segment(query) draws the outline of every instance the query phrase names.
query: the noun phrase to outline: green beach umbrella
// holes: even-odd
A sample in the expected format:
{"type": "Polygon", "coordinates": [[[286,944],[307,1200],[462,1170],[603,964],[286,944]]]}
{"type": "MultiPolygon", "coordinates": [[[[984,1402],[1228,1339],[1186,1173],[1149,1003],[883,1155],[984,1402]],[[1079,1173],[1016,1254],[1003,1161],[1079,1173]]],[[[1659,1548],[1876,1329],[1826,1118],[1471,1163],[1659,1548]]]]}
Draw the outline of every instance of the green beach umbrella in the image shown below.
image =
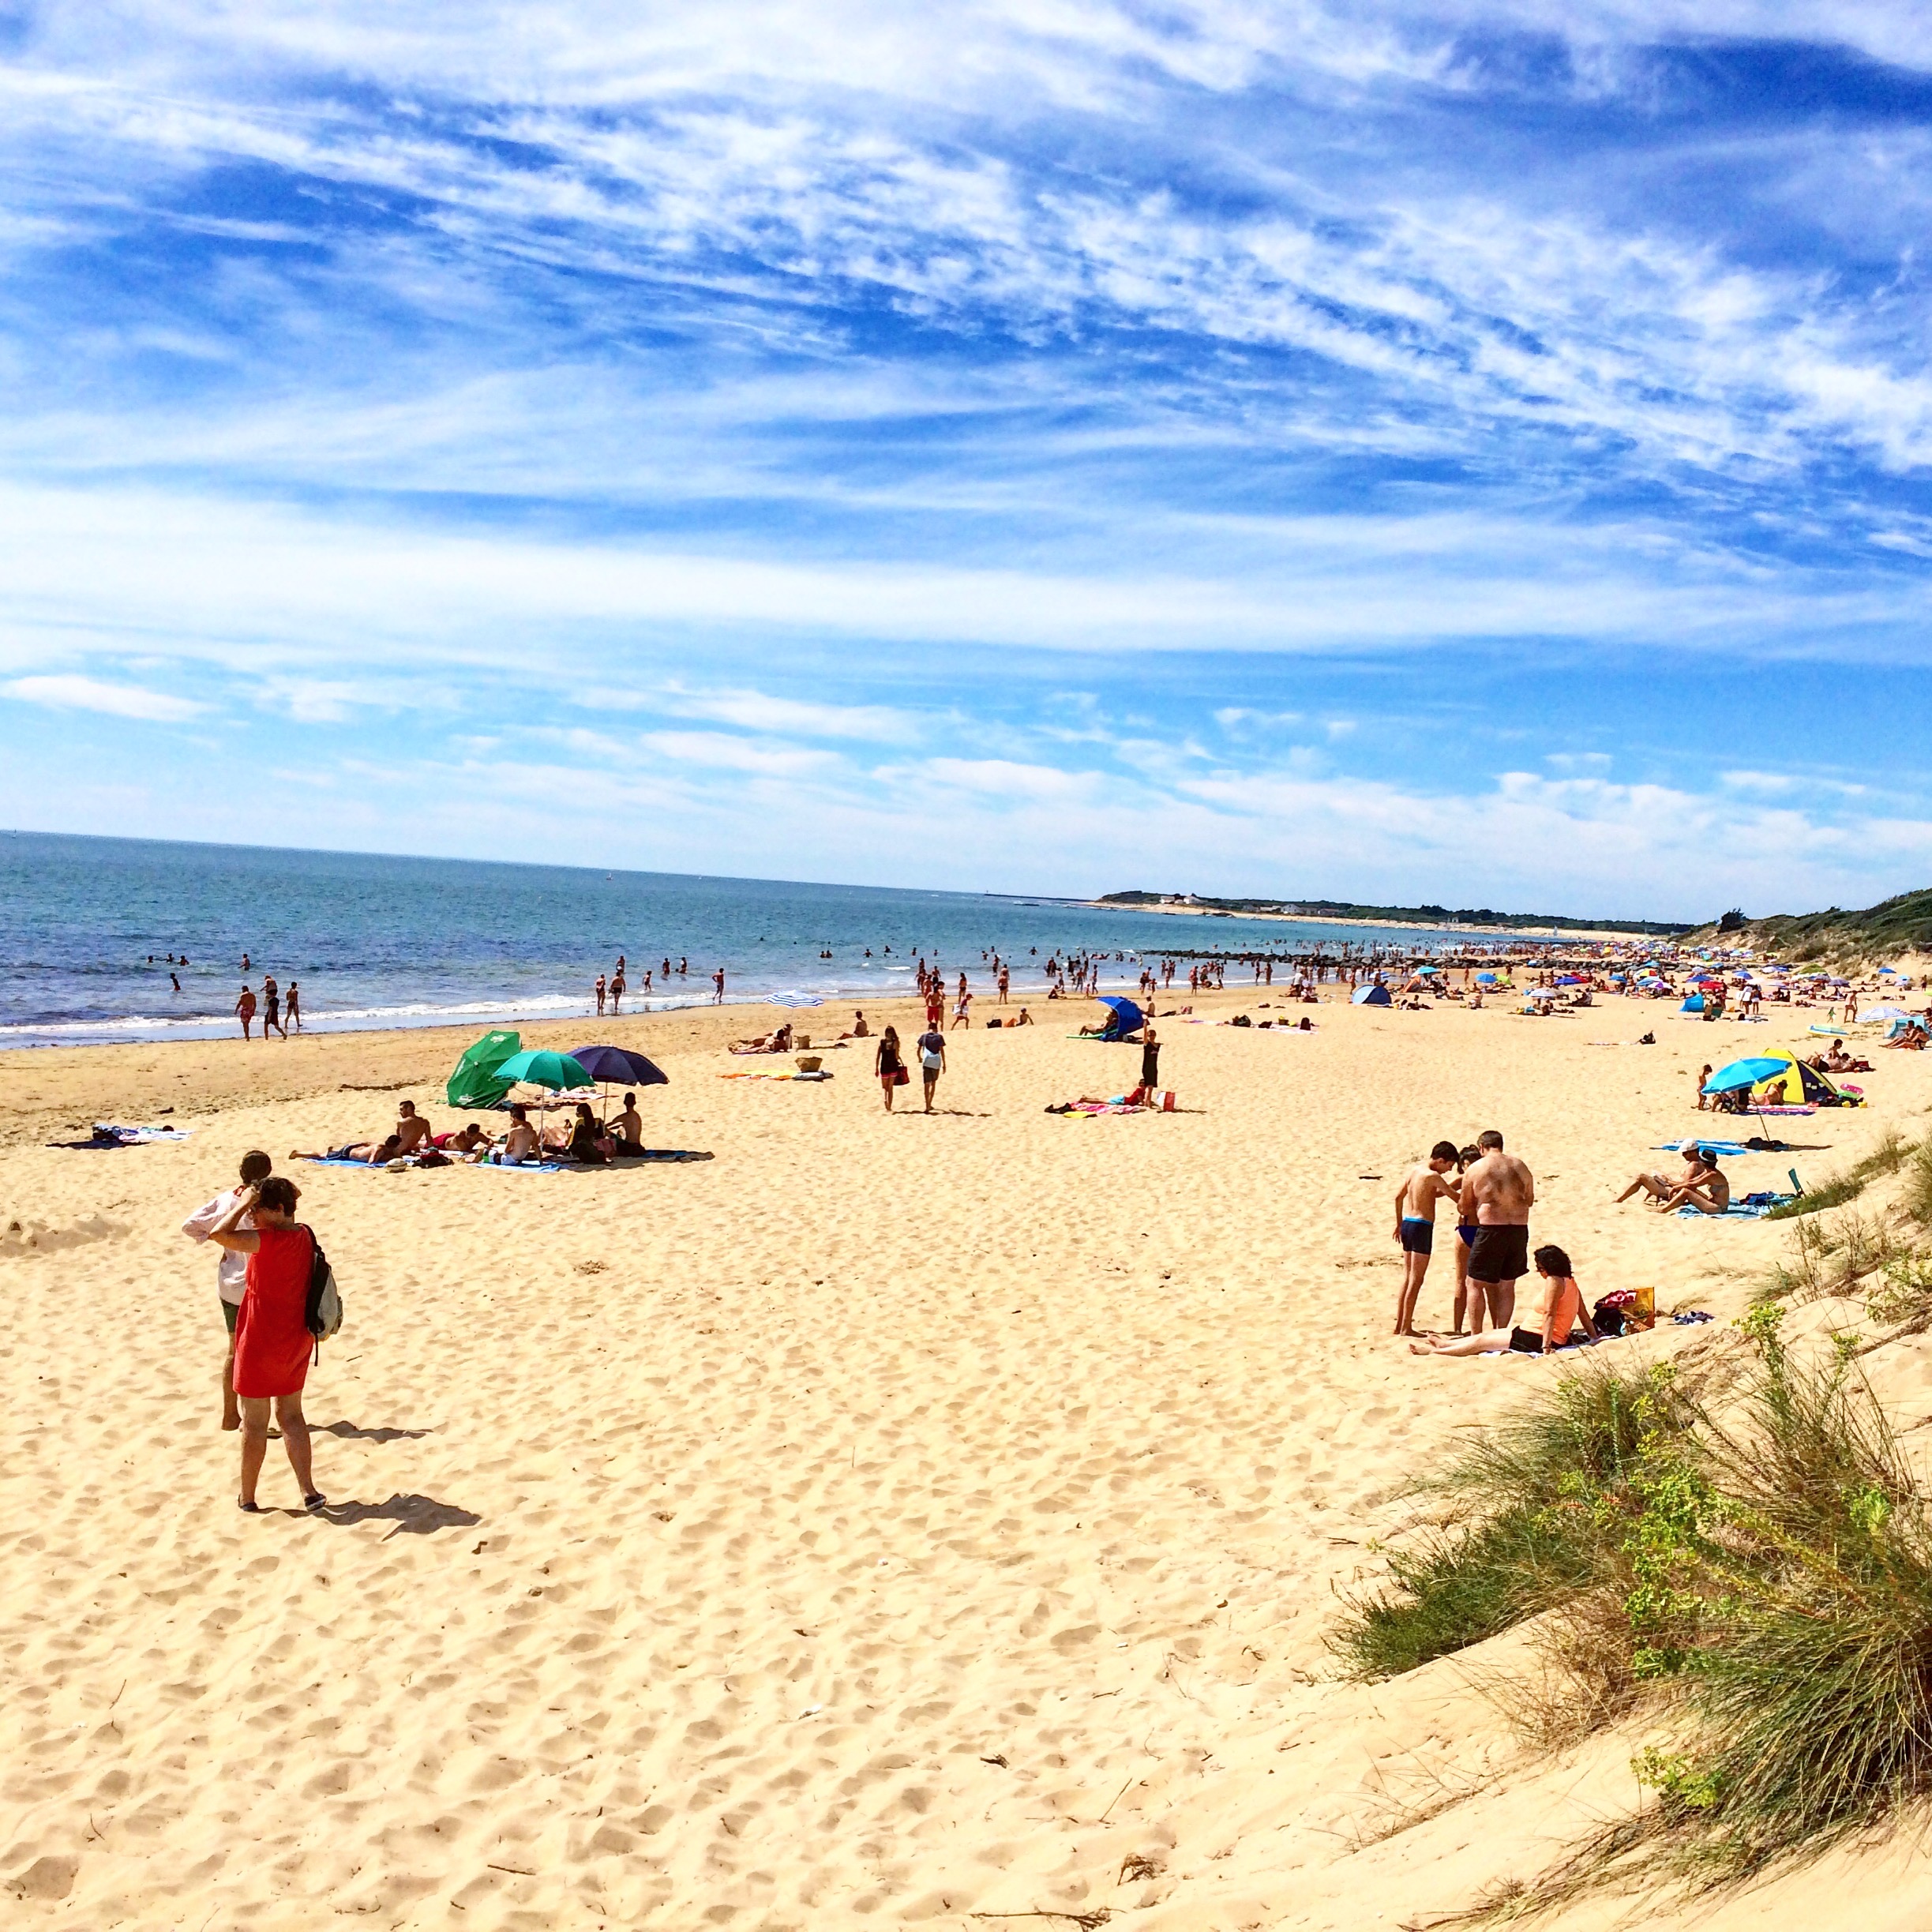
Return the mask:
{"type": "Polygon", "coordinates": [[[507,1094],[512,1082],[500,1072],[501,1065],[518,1052],[521,1041],[516,1031],[498,1030],[487,1033],[471,1046],[460,1059],[446,1085],[446,1098],[450,1105],[465,1109],[492,1106],[507,1094]]]}
{"type": "Polygon", "coordinates": [[[506,1082],[524,1082],[556,1090],[591,1088],[596,1084],[587,1070],[572,1056],[551,1050],[525,1049],[502,1061],[495,1070],[496,1078],[506,1082]]]}

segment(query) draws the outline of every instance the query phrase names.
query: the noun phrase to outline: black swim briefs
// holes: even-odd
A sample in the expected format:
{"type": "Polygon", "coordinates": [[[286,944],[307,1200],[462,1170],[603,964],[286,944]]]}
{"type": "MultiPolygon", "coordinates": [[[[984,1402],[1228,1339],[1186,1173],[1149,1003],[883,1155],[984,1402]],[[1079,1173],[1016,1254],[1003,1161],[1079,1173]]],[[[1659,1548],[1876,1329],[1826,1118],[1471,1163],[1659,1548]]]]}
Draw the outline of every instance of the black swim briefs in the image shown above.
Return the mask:
{"type": "Polygon", "coordinates": [[[1484,1225],[1480,1229],[1471,1246],[1468,1270],[1470,1279],[1487,1284],[1518,1280],[1528,1270],[1528,1228],[1522,1225],[1484,1225]]]}
{"type": "Polygon", "coordinates": [[[1405,1254],[1431,1255],[1435,1225],[1432,1221],[1416,1217],[1405,1217],[1401,1220],[1400,1230],[1401,1247],[1405,1254]]]}

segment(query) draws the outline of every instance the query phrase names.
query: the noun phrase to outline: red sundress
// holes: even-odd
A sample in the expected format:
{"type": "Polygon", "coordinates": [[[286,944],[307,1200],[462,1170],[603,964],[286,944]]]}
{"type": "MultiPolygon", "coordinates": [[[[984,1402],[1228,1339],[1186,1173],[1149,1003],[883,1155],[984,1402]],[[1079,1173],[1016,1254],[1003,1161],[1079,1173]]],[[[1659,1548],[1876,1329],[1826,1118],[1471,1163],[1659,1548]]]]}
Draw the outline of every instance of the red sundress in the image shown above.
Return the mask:
{"type": "Polygon", "coordinates": [[[264,1397],[298,1394],[303,1388],[313,1342],[305,1322],[313,1246],[313,1237],[306,1228],[259,1225],[260,1247],[249,1257],[246,1291],[237,1320],[233,1380],[237,1397],[264,1397]]]}

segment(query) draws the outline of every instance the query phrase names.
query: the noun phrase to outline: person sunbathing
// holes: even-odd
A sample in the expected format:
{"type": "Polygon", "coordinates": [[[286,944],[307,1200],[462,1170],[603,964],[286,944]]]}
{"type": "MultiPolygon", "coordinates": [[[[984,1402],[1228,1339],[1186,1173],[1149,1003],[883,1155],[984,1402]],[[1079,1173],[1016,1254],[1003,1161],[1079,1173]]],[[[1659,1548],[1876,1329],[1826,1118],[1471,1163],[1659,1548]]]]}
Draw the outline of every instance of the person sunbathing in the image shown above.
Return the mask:
{"type": "Polygon", "coordinates": [[[377,1165],[400,1157],[403,1151],[399,1137],[392,1134],[381,1139],[347,1143],[321,1153],[291,1150],[290,1158],[312,1161],[343,1161],[377,1165]]]}
{"type": "Polygon", "coordinates": [[[479,1124],[471,1122],[459,1130],[433,1137],[433,1146],[452,1158],[471,1155],[490,1144],[489,1137],[479,1124]]]}
{"type": "Polygon", "coordinates": [[[643,1153],[641,1116],[636,1109],[635,1094],[627,1092],[624,1096],[624,1109],[610,1124],[610,1130],[614,1141],[614,1153],[620,1157],[637,1157],[643,1153]]]}
{"type": "Polygon", "coordinates": [[[515,1165],[541,1159],[542,1151],[538,1133],[528,1123],[526,1109],[520,1102],[510,1108],[512,1124],[501,1146],[500,1161],[515,1165]]]}
{"type": "Polygon", "coordinates": [[[1532,1259],[1540,1279],[1517,1312],[1525,1319],[1521,1324],[1450,1338],[1433,1332],[1409,1345],[1412,1355],[1469,1356],[1489,1352],[1547,1353],[1570,1345],[1577,1324],[1592,1341],[1599,1337],[1564,1250],[1552,1244],[1536,1248],[1532,1259]]]}
{"type": "Polygon", "coordinates": [[[569,1124],[568,1137],[560,1150],[569,1158],[583,1164],[605,1164],[610,1158],[606,1138],[587,1102],[576,1102],[574,1116],[569,1124]]]}
{"type": "Polygon", "coordinates": [[[1660,1212],[1668,1214],[1690,1205],[1705,1214],[1720,1216],[1728,1211],[1731,1200],[1729,1179],[1719,1169],[1715,1157],[1700,1148],[1696,1169],[1656,1205],[1660,1212]]]}
{"type": "Polygon", "coordinates": [[[791,1050],[793,1030],[790,1023],[785,1023],[767,1035],[733,1042],[729,1049],[733,1054],[780,1053],[791,1050]]]}
{"type": "Polygon", "coordinates": [[[1648,1203],[1667,1200],[1681,1187],[1699,1182],[1707,1172],[1715,1172],[1714,1165],[1707,1170],[1703,1165],[1702,1150],[1693,1144],[1681,1150],[1683,1159],[1691,1165],[1683,1177],[1674,1177],[1658,1171],[1641,1171],[1619,1197],[1615,1204],[1621,1205],[1641,1191],[1645,1194],[1648,1203]]]}

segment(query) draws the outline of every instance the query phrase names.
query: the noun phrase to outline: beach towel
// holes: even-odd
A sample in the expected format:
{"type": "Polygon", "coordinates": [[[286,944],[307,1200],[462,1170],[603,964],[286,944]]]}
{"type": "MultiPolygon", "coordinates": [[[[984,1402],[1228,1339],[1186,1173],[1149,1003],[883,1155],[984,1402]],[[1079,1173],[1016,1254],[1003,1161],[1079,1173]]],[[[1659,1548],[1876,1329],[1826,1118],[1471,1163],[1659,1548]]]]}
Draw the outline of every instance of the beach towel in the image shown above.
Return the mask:
{"type": "Polygon", "coordinates": [[[739,1070],[721,1072],[718,1077],[729,1080],[768,1080],[814,1082],[829,1080],[835,1077],[830,1071],[822,1069],[816,1071],[769,1070],[739,1070]]]}
{"type": "Polygon", "coordinates": [[[1694,1137],[1659,1145],[1655,1150],[1681,1153],[1692,1148],[1705,1148],[1715,1154],[1728,1157],[1743,1156],[1754,1152],[1773,1151],[1776,1150],[1761,1144],[1754,1147],[1745,1142],[1694,1137]]]}
{"type": "Polygon", "coordinates": [[[190,1131],[165,1127],[129,1126],[100,1123],[94,1124],[90,1139],[48,1144],[51,1147],[76,1150],[101,1150],[168,1142],[184,1141],[190,1137],[190,1131]]]}
{"type": "Polygon", "coordinates": [[[1712,1221],[1725,1218],[1763,1218],[1774,1208],[1796,1197],[1788,1195],[1754,1195],[1733,1201],[1721,1216],[1707,1214],[1688,1204],[1675,1211],[1677,1217],[1712,1221]]]}

